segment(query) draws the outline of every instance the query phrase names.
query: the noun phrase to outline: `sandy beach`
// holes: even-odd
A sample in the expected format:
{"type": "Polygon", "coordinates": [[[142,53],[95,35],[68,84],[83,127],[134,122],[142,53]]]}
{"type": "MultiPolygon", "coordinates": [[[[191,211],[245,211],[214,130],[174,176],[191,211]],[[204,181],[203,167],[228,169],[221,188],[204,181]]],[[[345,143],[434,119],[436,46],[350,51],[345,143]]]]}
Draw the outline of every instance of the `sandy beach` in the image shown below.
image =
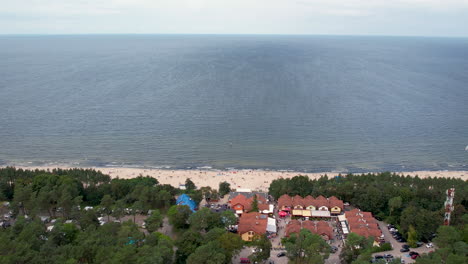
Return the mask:
{"type": "MultiPolygon", "coordinates": [[[[178,188],[180,184],[184,184],[185,180],[189,178],[194,182],[197,187],[209,186],[213,188],[218,188],[220,182],[226,181],[231,184],[231,188],[248,188],[254,190],[260,190],[267,191],[270,184],[273,180],[280,178],[290,178],[299,175],[305,175],[312,179],[318,178],[325,174],[329,177],[337,176],[339,172],[306,173],[302,172],[280,171],[246,170],[181,170],[159,169],[131,168],[115,167],[90,167],[109,175],[114,178],[121,178],[126,179],[136,177],[140,175],[154,177],[162,184],[169,184],[178,188]]],[[[419,176],[420,178],[433,177],[459,178],[464,180],[468,180],[468,171],[415,171],[411,172],[397,172],[402,175],[419,176]]],[[[57,167],[17,167],[24,169],[38,169],[51,170],[57,167]]],[[[64,169],[73,167],[59,166],[64,169]]]]}

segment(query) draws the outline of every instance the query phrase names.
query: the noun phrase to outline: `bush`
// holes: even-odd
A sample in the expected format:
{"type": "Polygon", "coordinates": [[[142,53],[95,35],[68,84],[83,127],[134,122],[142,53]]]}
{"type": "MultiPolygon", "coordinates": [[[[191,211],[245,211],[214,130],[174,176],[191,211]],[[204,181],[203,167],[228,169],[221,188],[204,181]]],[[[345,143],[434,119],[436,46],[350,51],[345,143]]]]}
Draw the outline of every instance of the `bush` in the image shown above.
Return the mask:
{"type": "Polygon", "coordinates": [[[382,252],[387,251],[389,251],[393,249],[390,243],[384,243],[379,247],[375,247],[377,246],[372,247],[372,253],[382,252]]]}

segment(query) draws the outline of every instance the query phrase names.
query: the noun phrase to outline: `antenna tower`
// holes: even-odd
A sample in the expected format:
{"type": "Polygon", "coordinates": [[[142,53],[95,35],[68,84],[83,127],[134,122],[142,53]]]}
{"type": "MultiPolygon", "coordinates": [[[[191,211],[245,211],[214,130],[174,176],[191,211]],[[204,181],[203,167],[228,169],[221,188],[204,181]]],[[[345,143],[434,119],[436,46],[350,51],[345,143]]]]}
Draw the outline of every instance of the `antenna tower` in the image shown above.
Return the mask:
{"type": "Polygon", "coordinates": [[[444,221],[444,225],[450,225],[450,222],[451,214],[453,211],[454,210],[453,201],[455,193],[455,188],[451,187],[453,188],[448,189],[446,193],[447,194],[445,204],[445,210],[444,221]]]}

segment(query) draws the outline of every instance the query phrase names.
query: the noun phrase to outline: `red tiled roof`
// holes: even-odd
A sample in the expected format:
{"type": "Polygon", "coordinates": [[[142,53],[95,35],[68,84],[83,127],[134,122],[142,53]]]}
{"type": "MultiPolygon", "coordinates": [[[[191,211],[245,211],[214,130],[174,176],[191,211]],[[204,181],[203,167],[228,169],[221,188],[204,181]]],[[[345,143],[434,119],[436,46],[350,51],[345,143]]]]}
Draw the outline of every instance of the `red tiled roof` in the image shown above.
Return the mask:
{"type": "Polygon", "coordinates": [[[286,194],[285,194],[280,197],[279,196],[278,202],[278,206],[280,209],[284,207],[292,207],[293,203],[292,197],[286,194]]]}
{"type": "Polygon", "coordinates": [[[319,207],[324,206],[328,207],[329,205],[328,200],[323,196],[321,195],[319,196],[315,199],[316,207],[319,207]]]}
{"type": "Polygon", "coordinates": [[[238,204],[242,205],[244,208],[244,210],[247,204],[248,204],[248,200],[244,195],[240,194],[238,195],[231,200],[231,207],[233,207],[238,204]]]}
{"type": "Polygon", "coordinates": [[[337,206],[338,207],[342,210],[344,210],[344,204],[342,200],[340,200],[334,196],[332,196],[328,199],[329,201],[330,208],[337,206]]]}
{"type": "Polygon", "coordinates": [[[304,228],[315,227],[315,223],[314,222],[309,220],[304,220],[306,221],[302,221],[302,227],[304,228]]]}
{"type": "Polygon", "coordinates": [[[321,225],[317,225],[317,229],[316,234],[320,235],[321,236],[327,236],[328,240],[333,238],[333,233],[332,229],[329,225],[323,226],[325,225],[319,226],[321,225]]]}
{"type": "Polygon", "coordinates": [[[372,213],[368,212],[364,212],[357,209],[350,210],[352,211],[345,212],[345,216],[347,220],[350,231],[359,235],[366,237],[372,236],[377,240],[382,234],[381,230],[380,230],[376,220],[372,215],[372,213]]]}
{"type": "Polygon", "coordinates": [[[252,231],[256,234],[265,234],[267,225],[268,219],[266,215],[263,215],[257,212],[254,212],[250,213],[243,213],[239,220],[238,231],[239,234],[243,234],[247,232],[252,231]]]}
{"type": "Polygon", "coordinates": [[[304,196],[303,201],[304,207],[307,207],[312,205],[316,206],[314,205],[315,201],[314,197],[313,197],[309,195],[305,197],[304,196]]]}
{"type": "Polygon", "coordinates": [[[328,199],[321,195],[316,198],[309,195],[303,198],[298,195],[291,197],[286,194],[281,196],[278,200],[278,208],[289,207],[294,207],[299,205],[305,208],[312,205],[317,208],[323,206],[330,208],[336,206],[344,210],[344,205],[343,201],[333,196],[328,199]]]}
{"type": "Polygon", "coordinates": [[[257,196],[258,206],[258,207],[260,211],[267,210],[269,209],[269,205],[264,197],[259,195],[255,195],[247,199],[244,195],[240,194],[239,194],[231,200],[231,207],[233,207],[238,204],[242,205],[244,209],[244,211],[248,212],[252,209],[251,206],[254,199],[254,196],[257,196]]]}
{"type": "Polygon", "coordinates": [[[367,238],[372,236],[373,237],[376,239],[378,239],[382,234],[382,232],[378,229],[361,228],[359,229],[355,229],[350,232],[352,232],[357,234],[361,236],[363,236],[367,238]]]}
{"type": "Polygon", "coordinates": [[[297,220],[291,220],[291,221],[286,227],[286,236],[290,236],[290,234],[295,233],[299,233],[301,229],[302,228],[307,229],[313,233],[321,236],[325,236],[328,238],[326,239],[331,239],[333,234],[332,228],[331,228],[327,222],[321,221],[315,222],[308,220],[300,222],[297,220]]]}
{"type": "Polygon", "coordinates": [[[370,223],[375,224],[378,222],[372,217],[356,217],[352,216],[354,217],[348,217],[346,218],[348,222],[348,223],[352,224],[353,223],[357,223],[372,224],[370,223]]]}
{"type": "Polygon", "coordinates": [[[289,234],[295,233],[299,233],[301,229],[301,225],[300,221],[296,220],[291,220],[286,227],[285,232],[285,234],[287,237],[291,235],[289,234]]]}
{"type": "Polygon", "coordinates": [[[301,196],[297,195],[293,197],[293,207],[299,206],[304,207],[304,205],[303,198],[301,196]]]}
{"type": "Polygon", "coordinates": [[[348,221],[348,222],[353,221],[359,220],[360,219],[370,223],[376,223],[376,221],[375,219],[370,212],[364,212],[357,209],[353,209],[353,210],[345,212],[345,216],[348,221]]]}
{"type": "Polygon", "coordinates": [[[302,226],[307,229],[311,231],[311,232],[321,236],[325,236],[329,239],[331,239],[333,235],[333,233],[332,229],[327,222],[324,221],[320,221],[314,222],[306,220],[307,221],[303,221],[302,226]]]}

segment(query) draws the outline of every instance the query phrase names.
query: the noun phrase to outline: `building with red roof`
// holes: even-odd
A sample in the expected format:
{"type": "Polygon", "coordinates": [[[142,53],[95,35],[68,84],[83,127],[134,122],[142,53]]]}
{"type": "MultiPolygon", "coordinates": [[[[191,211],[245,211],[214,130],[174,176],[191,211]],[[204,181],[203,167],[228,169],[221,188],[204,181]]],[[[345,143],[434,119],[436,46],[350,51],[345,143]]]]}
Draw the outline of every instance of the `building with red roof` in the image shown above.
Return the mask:
{"type": "Polygon", "coordinates": [[[293,233],[299,233],[302,227],[301,224],[301,222],[297,220],[291,220],[287,225],[285,231],[285,236],[288,237],[293,233]]]}
{"type": "Polygon", "coordinates": [[[309,195],[305,197],[304,196],[303,201],[304,209],[311,210],[316,210],[315,203],[314,205],[315,201],[315,198],[310,195],[309,195]]]}
{"type": "Polygon", "coordinates": [[[329,204],[328,199],[321,195],[315,199],[316,210],[324,211],[328,211],[329,209],[329,204]]]}
{"type": "Polygon", "coordinates": [[[286,194],[281,196],[278,200],[278,207],[280,211],[285,211],[292,212],[292,215],[298,216],[309,217],[330,217],[330,214],[340,214],[344,209],[344,205],[343,201],[333,196],[328,199],[323,196],[319,196],[315,198],[309,195],[304,198],[298,195],[292,197],[286,194]],[[323,210],[324,211],[328,211],[328,214],[324,214],[323,210]]]}
{"type": "Polygon", "coordinates": [[[279,196],[278,202],[278,206],[279,210],[284,211],[291,211],[291,210],[293,206],[293,199],[289,195],[285,194],[280,197],[279,196]]]}
{"type": "Polygon", "coordinates": [[[345,215],[349,231],[365,237],[374,237],[375,242],[376,240],[377,242],[382,235],[382,232],[379,227],[376,219],[371,215],[373,213],[360,211],[359,209],[353,209],[353,210],[345,212],[345,215]]]}
{"type": "Polygon", "coordinates": [[[327,222],[323,221],[319,221],[313,222],[315,221],[306,220],[301,222],[297,220],[291,220],[289,224],[286,227],[286,231],[285,236],[288,237],[292,234],[295,233],[299,233],[301,229],[306,229],[317,235],[321,236],[324,240],[328,240],[332,239],[333,235],[333,231],[332,229],[327,222]]]}
{"type": "Polygon", "coordinates": [[[240,194],[236,196],[230,201],[230,205],[232,209],[236,211],[237,214],[241,214],[245,212],[250,212],[252,209],[252,204],[255,198],[253,197],[257,197],[258,207],[259,211],[261,212],[264,210],[269,210],[269,205],[267,201],[263,196],[257,195],[256,194],[248,198],[244,195],[240,194]]]}
{"type": "Polygon", "coordinates": [[[261,214],[257,212],[252,212],[250,213],[246,213],[242,214],[239,220],[238,228],[238,232],[244,241],[251,241],[260,236],[265,234],[267,232],[268,218],[266,215],[261,214]]]}
{"type": "Polygon", "coordinates": [[[339,214],[344,211],[344,205],[343,201],[335,197],[336,196],[332,196],[328,198],[329,204],[329,206],[331,214],[335,214],[333,215],[339,214]]]}

